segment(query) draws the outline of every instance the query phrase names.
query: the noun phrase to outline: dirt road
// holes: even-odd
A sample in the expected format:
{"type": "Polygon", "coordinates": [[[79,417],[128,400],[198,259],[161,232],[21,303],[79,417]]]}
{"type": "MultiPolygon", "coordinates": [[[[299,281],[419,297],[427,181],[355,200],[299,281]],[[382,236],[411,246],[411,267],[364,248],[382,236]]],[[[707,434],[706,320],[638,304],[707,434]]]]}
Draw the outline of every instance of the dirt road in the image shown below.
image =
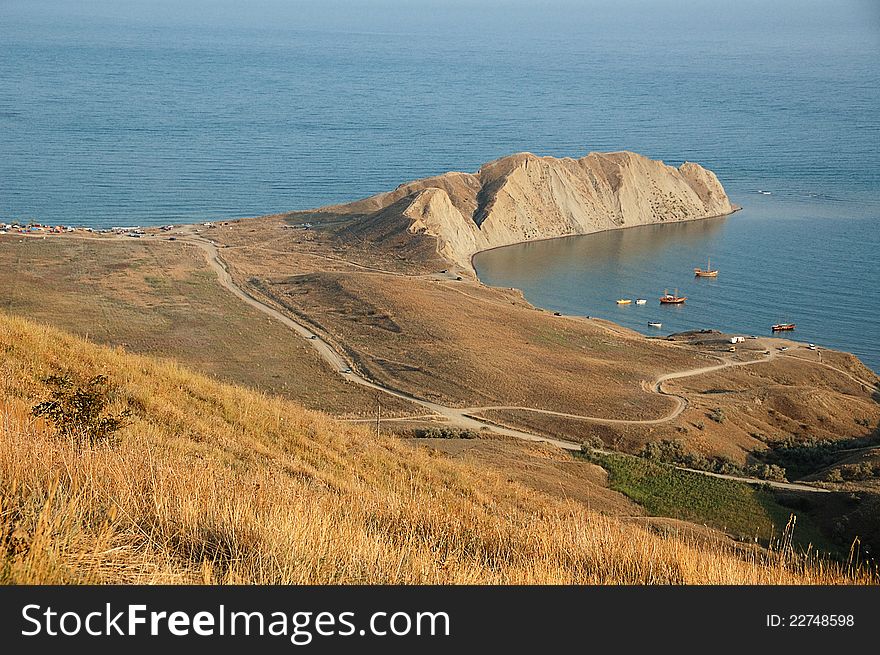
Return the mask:
{"type": "MultiPolygon", "coordinates": [[[[531,408],[507,406],[455,408],[424,400],[402,391],[378,384],[356,373],[348,360],[319,335],[282,312],[258,299],[236,284],[213,242],[191,233],[180,240],[200,247],[205,252],[208,263],[217,274],[220,284],[247,304],[279,321],[306,339],[325,361],[350,382],[409,401],[431,411],[431,416],[442,417],[457,427],[474,430],[489,429],[496,433],[527,441],[548,443],[568,451],[580,451],[580,445],[573,442],[546,437],[475,418],[472,413],[493,409],[515,409],[549,414],[592,422],[611,424],[657,424],[672,420],[681,414],[687,406],[687,398],[664,391],[661,385],[668,380],[699,375],[729,367],[754,365],[768,361],[776,356],[775,351],[763,359],[746,362],[737,362],[722,360],[720,364],[662,375],[655,380],[651,388],[654,392],[676,399],[676,406],[671,413],[659,418],[643,420],[612,419],[569,414],[531,408]]],[[[677,467],[694,473],[756,485],[768,485],[777,489],[822,493],[828,490],[801,484],[769,481],[714,473],[677,467]]],[[[611,452],[599,450],[605,455],[611,452]]],[[[422,416],[408,418],[426,418],[422,416]]]]}

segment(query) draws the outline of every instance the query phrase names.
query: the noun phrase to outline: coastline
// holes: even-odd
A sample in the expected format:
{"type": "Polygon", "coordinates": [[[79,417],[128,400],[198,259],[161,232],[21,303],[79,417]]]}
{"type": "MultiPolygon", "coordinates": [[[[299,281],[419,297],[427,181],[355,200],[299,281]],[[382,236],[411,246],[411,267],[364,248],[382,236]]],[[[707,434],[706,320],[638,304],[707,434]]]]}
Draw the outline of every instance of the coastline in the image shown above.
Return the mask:
{"type": "MultiPolygon", "coordinates": [[[[554,261],[565,252],[572,252],[571,264],[595,251],[601,245],[589,246],[585,244],[537,249],[532,256],[530,250],[519,250],[516,255],[501,255],[476,267],[476,256],[505,246],[486,249],[474,254],[472,261],[478,282],[490,288],[515,289],[533,306],[549,312],[561,311],[562,316],[598,318],[647,338],[662,338],[670,334],[701,329],[714,329],[729,334],[780,336],[769,332],[770,325],[782,322],[798,323],[798,334],[784,339],[807,345],[814,342],[818,348],[851,354],[875,374],[879,374],[877,352],[867,334],[858,336],[835,330],[835,322],[790,298],[780,299],[772,288],[745,305],[728,284],[720,289],[715,281],[703,282],[691,290],[697,303],[691,312],[674,312],[657,316],[637,314],[614,305],[613,298],[628,297],[626,290],[632,289],[633,297],[649,298],[651,275],[645,271],[657,265],[666,279],[681,272],[674,266],[682,252],[675,237],[650,252],[658,259],[647,268],[637,262],[631,274],[623,275],[630,269],[623,265],[607,275],[603,264],[588,265],[576,282],[579,287],[592,284],[599,285],[591,291],[566,291],[565,285],[551,277],[532,283],[532,276],[517,268],[520,262],[529,272],[543,261],[554,261]],[[663,321],[663,330],[646,327],[649,321],[663,321]],[[615,291],[619,282],[626,291],[615,291]]],[[[784,223],[757,220],[750,210],[748,222],[717,223],[723,234],[739,235],[723,237],[728,246],[748,247],[750,240],[765,234],[765,226],[777,225],[770,234],[785,230],[784,223]]],[[[729,264],[737,275],[737,284],[760,284],[753,273],[756,262],[734,262],[729,264]]],[[[614,228],[577,236],[603,235],[632,227],[654,227],[660,223],[614,228]]],[[[678,222],[674,224],[693,223],[710,218],[723,218],[744,209],[737,205],[730,214],[678,222]]],[[[803,290],[802,277],[797,277],[791,292],[799,295],[803,290]]],[[[689,289],[688,282],[678,278],[677,283],[681,289],[689,289]]],[[[533,240],[544,241],[570,238],[566,236],[533,240]]],[[[609,240],[600,238],[597,244],[608,244],[609,240]]],[[[558,264],[564,268],[567,262],[563,258],[558,264]]],[[[645,248],[646,241],[635,238],[645,248]]]]}
{"type": "MultiPolygon", "coordinates": [[[[484,284],[479,278],[474,262],[474,258],[479,255],[484,253],[518,245],[578,237],[582,237],[635,228],[659,225],[667,225],[671,223],[659,222],[657,223],[648,223],[637,225],[629,225],[611,228],[584,233],[572,234],[537,238],[524,240],[502,245],[481,249],[473,253],[470,257],[469,262],[475,278],[482,284],[484,284]]],[[[683,220],[673,222],[677,224],[682,223],[690,223],[708,220],[728,217],[742,210],[742,206],[731,203],[733,208],[731,212],[709,216],[705,216],[683,220]]]]}
{"type": "MultiPolygon", "coordinates": [[[[470,274],[465,270],[461,270],[461,274],[488,289],[515,289],[520,297],[534,308],[552,312],[552,309],[526,299],[522,287],[516,283],[493,285],[481,279],[474,264],[476,256],[483,253],[525,243],[559,240],[577,236],[599,235],[631,228],[673,224],[677,225],[694,223],[717,218],[725,218],[743,210],[742,206],[732,203],[732,211],[727,213],[684,220],[621,226],[587,233],[547,237],[487,248],[475,252],[470,259],[473,270],[470,274]]],[[[599,318],[611,325],[646,338],[659,337],[696,328],[712,328],[733,333],[760,334],[764,323],[747,327],[728,321],[696,320],[686,325],[668,325],[665,332],[655,332],[645,329],[641,323],[635,325],[618,315],[607,312],[603,313],[600,308],[596,317],[589,310],[591,320],[599,318]]],[[[298,216],[325,212],[325,208],[310,209],[255,216],[212,221],[218,227],[225,224],[244,224],[268,219],[283,220],[298,216]]],[[[816,332],[805,336],[799,343],[814,341],[822,347],[848,353],[859,352],[857,348],[844,343],[825,343],[816,332]]],[[[146,227],[143,235],[152,239],[163,233],[159,226],[146,227]]],[[[198,229],[205,223],[192,223],[176,226],[174,231],[165,233],[171,236],[179,229],[198,229]]],[[[121,238],[120,235],[101,234],[97,232],[90,237],[99,240],[121,238]]],[[[30,237],[63,236],[44,232],[26,235],[30,237]]],[[[67,235],[82,238],[90,238],[78,230],[76,234],[67,235]]],[[[586,317],[585,312],[564,315],[571,317],[586,317]]],[[[855,354],[865,364],[864,354],[855,354]]],[[[9,233],[8,237],[23,236],[15,233],[9,233]]],[[[868,368],[874,372],[876,368],[867,364],[868,368]]],[[[355,218],[349,215],[347,219],[355,218]]]]}

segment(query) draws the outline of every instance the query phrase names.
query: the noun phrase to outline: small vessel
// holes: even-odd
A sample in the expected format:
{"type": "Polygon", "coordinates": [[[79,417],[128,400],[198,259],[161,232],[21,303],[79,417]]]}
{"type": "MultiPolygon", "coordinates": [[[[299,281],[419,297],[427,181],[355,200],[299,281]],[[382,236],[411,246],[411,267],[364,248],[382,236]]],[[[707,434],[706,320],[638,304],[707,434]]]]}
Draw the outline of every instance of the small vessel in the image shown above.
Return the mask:
{"type": "Polygon", "coordinates": [[[615,304],[622,305],[626,305],[631,304],[632,301],[629,299],[618,299],[615,304]]]}
{"type": "Polygon", "coordinates": [[[796,326],[792,323],[778,323],[780,324],[775,324],[771,326],[771,330],[775,332],[776,331],[789,331],[794,330],[796,326]]]}
{"type": "Polygon", "coordinates": [[[695,277],[711,277],[713,278],[718,276],[718,271],[716,268],[715,270],[711,269],[711,264],[710,259],[707,259],[707,265],[706,269],[696,268],[692,269],[694,270],[695,277]]]}
{"type": "Polygon", "coordinates": [[[642,298],[638,299],[634,302],[638,305],[644,305],[648,302],[647,301],[646,299],[640,299],[642,298]]]}
{"type": "Polygon", "coordinates": [[[648,322],[649,327],[660,328],[662,327],[662,323],[661,322],[657,322],[651,321],[653,322],[648,322]]]}
{"type": "Polygon", "coordinates": [[[664,295],[659,298],[660,304],[682,304],[686,301],[686,297],[682,297],[678,296],[678,289],[676,289],[674,294],[669,294],[667,289],[664,291],[664,295]]]}

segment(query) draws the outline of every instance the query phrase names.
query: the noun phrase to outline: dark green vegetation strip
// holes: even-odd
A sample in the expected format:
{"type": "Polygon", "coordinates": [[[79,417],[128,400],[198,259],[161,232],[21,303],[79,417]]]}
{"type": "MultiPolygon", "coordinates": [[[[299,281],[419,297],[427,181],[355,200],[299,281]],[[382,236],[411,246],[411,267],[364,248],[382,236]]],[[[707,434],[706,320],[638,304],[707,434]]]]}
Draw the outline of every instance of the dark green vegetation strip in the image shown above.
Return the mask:
{"type": "MultiPolygon", "coordinates": [[[[772,491],[766,488],[679,470],[671,466],[655,463],[633,456],[613,454],[606,455],[594,454],[590,458],[608,471],[610,488],[624,494],[642,506],[650,515],[670,517],[707,525],[722,530],[736,538],[749,539],[758,538],[761,543],[779,539],[793,512],[779,503],[772,491]]],[[[798,516],[793,538],[795,543],[803,548],[810,544],[825,552],[837,551],[836,547],[825,539],[807,516],[794,512],[798,516]]]]}

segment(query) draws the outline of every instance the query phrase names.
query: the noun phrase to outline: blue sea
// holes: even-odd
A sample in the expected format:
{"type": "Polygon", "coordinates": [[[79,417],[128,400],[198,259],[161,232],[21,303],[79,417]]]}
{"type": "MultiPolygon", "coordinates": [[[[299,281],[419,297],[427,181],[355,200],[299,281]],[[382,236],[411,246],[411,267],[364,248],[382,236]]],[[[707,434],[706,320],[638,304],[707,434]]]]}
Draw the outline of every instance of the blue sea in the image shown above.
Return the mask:
{"type": "Polygon", "coordinates": [[[809,199],[742,193],[743,210],[728,217],[676,224],[636,227],[590,235],[514,245],[481,253],[474,262],[483,283],[520,288],[532,303],[563,313],[602,317],[649,335],[663,335],[692,329],[716,329],[747,335],[771,335],[770,325],[782,322],[796,323],[795,331],[782,336],[853,352],[875,370],[880,370],[880,334],[877,259],[880,252],[880,215],[866,216],[848,202],[840,201],[835,206],[809,199]],[[660,305],[659,295],[676,290],[688,299],[684,305],[660,305]],[[706,268],[708,257],[719,272],[718,278],[694,278],[693,267],[706,268]],[[616,305],[618,298],[647,299],[646,305],[616,305]],[[661,322],[661,329],[650,327],[648,322],[661,322]]]}
{"type": "Polygon", "coordinates": [[[522,288],[539,305],[610,318],[643,330],[646,317],[607,305],[621,295],[646,295],[652,319],[659,315],[653,303],[662,287],[678,287],[690,296],[686,309],[661,315],[665,328],[714,327],[758,332],[777,320],[795,321],[798,337],[850,350],[880,370],[878,239],[880,220],[880,4],[871,1],[815,0],[721,3],[711,0],[599,1],[326,0],[322,2],[203,0],[1,0],[0,5],[0,219],[97,226],[172,223],[256,215],[350,200],[392,188],[403,181],[449,170],[475,170],[483,162],[520,150],[563,157],[626,148],[674,164],[694,160],[714,170],[743,212],[719,221],[587,237],[486,255],[477,261],[484,281],[522,288]],[[709,255],[722,271],[717,281],[694,282],[688,273],[709,255]]]}

